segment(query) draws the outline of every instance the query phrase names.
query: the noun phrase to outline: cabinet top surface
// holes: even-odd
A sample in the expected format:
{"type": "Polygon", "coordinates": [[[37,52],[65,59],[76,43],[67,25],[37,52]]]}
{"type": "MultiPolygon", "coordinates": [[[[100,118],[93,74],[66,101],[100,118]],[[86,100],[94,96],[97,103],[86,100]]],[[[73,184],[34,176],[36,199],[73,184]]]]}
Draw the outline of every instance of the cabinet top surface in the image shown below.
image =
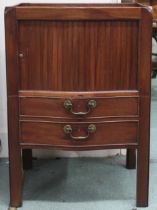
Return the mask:
{"type": "MultiPolygon", "coordinates": [[[[13,7],[10,7],[16,10],[16,18],[20,20],[23,19],[32,19],[36,20],[38,19],[53,20],[51,19],[59,20],[63,19],[74,20],[85,20],[89,19],[91,20],[96,19],[94,20],[115,19],[132,19],[137,20],[141,19],[141,14],[143,10],[143,9],[149,13],[151,12],[148,9],[143,6],[139,4],[20,4],[13,7]]],[[[7,7],[6,11],[6,15],[9,9],[7,7]]]]}
{"type": "Polygon", "coordinates": [[[98,7],[102,8],[100,7],[107,8],[105,7],[109,8],[107,7],[111,8],[109,7],[115,8],[120,7],[124,8],[128,7],[135,8],[143,7],[140,4],[136,3],[120,3],[116,4],[111,3],[105,4],[106,3],[102,4],[86,4],[88,3],[80,4],[69,4],[71,3],[65,4],[56,4],[36,3],[38,4],[34,3],[22,3],[15,6],[17,8],[21,8],[26,7],[26,8],[30,7],[28,8],[35,7],[60,7],[58,8],[65,7],[87,7],[89,8],[94,7],[98,7]]]}

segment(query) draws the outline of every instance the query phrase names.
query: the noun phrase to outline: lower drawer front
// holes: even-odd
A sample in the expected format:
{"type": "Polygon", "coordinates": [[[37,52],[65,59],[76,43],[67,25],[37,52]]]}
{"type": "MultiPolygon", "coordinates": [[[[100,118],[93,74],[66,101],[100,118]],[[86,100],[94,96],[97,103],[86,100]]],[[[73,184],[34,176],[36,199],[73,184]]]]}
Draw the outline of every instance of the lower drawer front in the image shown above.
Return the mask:
{"type": "Polygon", "coordinates": [[[20,142],[24,144],[48,145],[59,147],[62,146],[77,146],[91,146],[114,145],[124,145],[133,144],[137,143],[138,133],[138,121],[118,122],[84,123],[66,123],[40,122],[36,122],[22,121],[20,125],[20,142]]]}

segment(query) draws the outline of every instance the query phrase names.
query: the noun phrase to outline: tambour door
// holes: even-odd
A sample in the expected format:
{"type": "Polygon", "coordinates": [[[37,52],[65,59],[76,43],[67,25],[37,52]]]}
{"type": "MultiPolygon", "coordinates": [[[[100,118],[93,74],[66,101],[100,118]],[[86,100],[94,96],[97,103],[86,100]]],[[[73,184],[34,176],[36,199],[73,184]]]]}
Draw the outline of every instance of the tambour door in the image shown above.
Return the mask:
{"type": "Polygon", "coordinates": [[[132,20],[124,19],[119,20],[115,19],[110,20],[106,19],[98,20],[71,20],[52,20],[20,20],[18,27],[19,51],[20,90],[42,90],[65,91],[92,91],[125,90],[134,90],[138,89],[138,45],[139,21],[135,19],[132,20]]]}

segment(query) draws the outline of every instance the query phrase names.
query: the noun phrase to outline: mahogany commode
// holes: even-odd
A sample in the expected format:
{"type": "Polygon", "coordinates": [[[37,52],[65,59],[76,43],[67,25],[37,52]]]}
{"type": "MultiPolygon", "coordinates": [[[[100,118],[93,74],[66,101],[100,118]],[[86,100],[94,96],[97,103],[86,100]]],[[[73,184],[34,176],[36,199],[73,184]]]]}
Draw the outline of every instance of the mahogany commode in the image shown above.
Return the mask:
{"type": "Polygon", "coordinates": [[[150,94],[151,32],[152,20],[150,12],[137,4],[81,4],[75,5],[61,4],[22,4],[14,7],[8,7],[5,12],[6,34],[6,57],[7,73],[8,107],[9,152],[10,166],[10,209],[17,209],[22,203],[23,168],[30,168],[31,162],[31,149],[40,148],[46,148],[70,150],[85,150],[127,148],[127,168],[135,168],[135,150],[137,150],[137,206],[143,207],[148,205],[149,148],[150,94]],[[22,166],[22,151],[23,153],[23,167],[22,166]]]}

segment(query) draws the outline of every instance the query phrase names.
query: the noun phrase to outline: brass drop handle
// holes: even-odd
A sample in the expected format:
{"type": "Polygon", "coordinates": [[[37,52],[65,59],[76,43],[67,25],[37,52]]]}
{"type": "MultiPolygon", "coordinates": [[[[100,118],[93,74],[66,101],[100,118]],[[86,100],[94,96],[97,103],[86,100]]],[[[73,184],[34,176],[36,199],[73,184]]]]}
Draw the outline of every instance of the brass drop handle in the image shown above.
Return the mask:
{"type": "Polygon", "coordinates": [[[73,130],[71,126],[72,125],[65,125],[64,128],[64,132],[67,134],[69,134],[70,138],[74,140],[85,140],[89,138],[90,134],[96,132],[96,126],[94,124],[90,124],[87,129],[87,135],[85,136],[73,136],[72,134],[73,130]]]}
{"type": "Polygon", "coordinates": [[[66,99],[64,102],[64,105],[65,109],[69,110],[72,114],[77,115],[87,115],[91,110],[92,112],[92,109],[96,107],[96,101],[94,100],[89,100],[87,106],[88,110],[85,112],[74,112],[73,109],[73,105],[71,100],[70,99],[66,99]]]}

